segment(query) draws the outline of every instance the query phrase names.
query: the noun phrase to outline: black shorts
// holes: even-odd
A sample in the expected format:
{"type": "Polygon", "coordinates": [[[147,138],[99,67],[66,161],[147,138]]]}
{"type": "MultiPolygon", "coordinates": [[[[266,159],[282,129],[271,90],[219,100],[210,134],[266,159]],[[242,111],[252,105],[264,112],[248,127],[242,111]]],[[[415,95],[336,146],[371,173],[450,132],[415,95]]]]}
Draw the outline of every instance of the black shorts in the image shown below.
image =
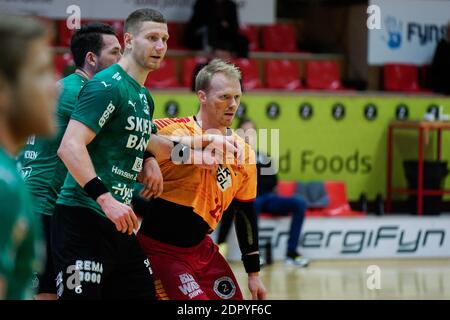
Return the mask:
{"type": "Polygon", "coordinates": [[[57,295],[62,299],[140,299],[151,300],[155,299],[155,292],[151,268],[147,258],[141,249],[135,235],[124,234],[117,231],[114,224],[110,220],[87,208],[57,205],[53,218],[52,233],[53,258],[55,265],[57,295]]]}
{"type": "Polygon", "coordinates": [[[51,235],[51,230],[52,216],[44,214],[40,214],[41,218],[41,222],[43,229],[43,236],[45,240],[46,244],[46,256],[44,268],[42,273],[36,275],[38,280],[37,285],[37,293],[49,293],[56,294],[56,287],[55,283],[56,277],[52,256],[51,235]]]}

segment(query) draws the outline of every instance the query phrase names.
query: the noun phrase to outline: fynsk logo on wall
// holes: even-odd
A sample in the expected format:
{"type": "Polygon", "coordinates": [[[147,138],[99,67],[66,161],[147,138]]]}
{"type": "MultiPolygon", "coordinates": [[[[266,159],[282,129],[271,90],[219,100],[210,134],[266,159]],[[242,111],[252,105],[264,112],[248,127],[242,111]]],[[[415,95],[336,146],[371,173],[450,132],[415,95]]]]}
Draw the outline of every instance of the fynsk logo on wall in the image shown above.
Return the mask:
{"type": "Polygon", "coordinates": [[[384,19],[386,34],[383,38],[383,39],[387,44],[390,49],[399,49],[402,43],[402,36],[403,22],[397,19],[396,17],[392,16],[388,16],[384,19]]]}
{"type": "Polygon", "coordinates": [[[388,47],[394,50],[399,49],[406,41],[408,44],[415,43],[419,44],[421,46],[426,46],[430,43],[437,43],[444,37],[446,30],[446,26],[444,25],[422,23],[415,21],[404,22],[394,16],[390,15],[384,19],[384,25],[386,33],[382,36],[388,47]]]}

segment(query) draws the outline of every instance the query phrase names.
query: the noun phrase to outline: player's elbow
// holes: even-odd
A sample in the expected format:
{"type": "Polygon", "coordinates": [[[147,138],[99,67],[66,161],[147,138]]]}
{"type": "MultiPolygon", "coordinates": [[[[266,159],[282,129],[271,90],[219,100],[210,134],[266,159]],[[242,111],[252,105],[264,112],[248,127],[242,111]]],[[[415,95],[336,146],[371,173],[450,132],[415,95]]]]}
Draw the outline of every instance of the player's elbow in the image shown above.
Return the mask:
{"type": "Polygon", "coordinates": [[[67,147],[65,141],[63,140],[60,145],[57,151],[57,154],[60,159],[64,161],[65,158],[67,153],[67,147]]]}
{"type": "Polygon", "coordinates": [[[72,154],[76,154],[76,142],[72,139],[68,139],[64,137],[57,151],[57,155],[60,157],[63,162],[66,162],[69,158],[71,153],[72,154]]]}

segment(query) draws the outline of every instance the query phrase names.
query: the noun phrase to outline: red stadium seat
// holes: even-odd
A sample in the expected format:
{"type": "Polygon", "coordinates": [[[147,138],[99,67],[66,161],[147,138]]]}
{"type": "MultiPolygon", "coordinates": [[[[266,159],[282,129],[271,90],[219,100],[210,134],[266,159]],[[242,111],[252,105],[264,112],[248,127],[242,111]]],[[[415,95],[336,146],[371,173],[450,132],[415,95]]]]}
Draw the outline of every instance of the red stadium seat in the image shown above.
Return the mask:
{"type": "Polygon", "coordinates": [[[419,84],[418,67],[414,65],[402,64],[387,64],[383,66],[384,90],[389,91],[412,92],[429,91],[424,89],[420,88],[419,84]]]}
{"type": "Polygon", "coordinates": [[[182,81],[182,85],[185,87],[192,88],[193,86],[194,72],[197,66],[197,65],[206,63],[207,59],[204,57],[189,57],[184,59],[183,58],[182,81]]]}
{"type": "Polygon", "coordinates": [[[326,181],[325,184],[325,188],[329,198],[329,204],[326,208],[322,209],[323,213],[330,217],[339,216],[364,216],[365,214],[359,211],[353,211],[350,206],[347,199],[346,190],[346,186],[344,182],[338,181],[326,181]]]}
{"type": "Polygon", "coordinates": [[[244,90],[248,90],[257,89],[262,87],[258,69],[257,63],[253,60],[242,58],[238,59],[235,59],[234,63],[238,66],[241,71],[243,80],[242,78],[243,86],[244,90]]]}
{"type": "Polygon", "coordinates": [[[334,61],[319,60],[315,61],[310,61],[306,62],[306,84],[308,89],[321,90],[338,90],[343,88],[341,83],[340,76],[339,65],[334,61]]]}
{"type": "Polygon", "coordinates": [[[291,60],[268,60],[265,64],[265,76],[267,83],[267,88],[275,89],[279,89],[294,90],[300,88],[301,85],[299,68],[297,63],[291,60]]]}
{"type": "Polygon", "coordinates": [[[281,52],[297,52],[296,38],[296,34],[294,26],[289,24],[276,24],[274,25],[268,25],[262,27],[262,42],[264,51],[281,52]]]}
{"type": "MultiPolygon", "coordinates": [[[[328,206],[324,208],[308,208],[304,214],[308,217],[360,217],[365,216],[365,212],[356,211],[352,210],[347,199],[345,183],[340,181],[326,181],[324,184],[329,200],[328,206]]],[[[277,193],[279,196],[290,197],[295,197],[297,182],[280,180],[277,185],[277,193]]],[[[261,216],[265,218],[276,218],[280,216],[265,213],[261,213],[261,216]]]]}
{"type": "Polygon", "coordinates": [[[280,196],[286,197],[290,197],[294,196],[296,188],[297,183],[294,181],[282,181],[282,180],[277,183],[277,194],[280,196]]]}
{"type": "Polygon", "coordinates": [[[257,51],[260,49],[259,38],[258,29],[256,26],[248,25],[242,25],[239,30],[242,35],[243,35],[248,39],[249,43],[249,51],[257,51]]]}
{"type": "Polygon", "coordinates": [[[103,23],[110,25],[114,30],[115,31],[120,44],[121,44],[123,50],[124,44],[124,21],[120,20],[109,20],[107,21],[103,21],[103,23]]]}
{"type": "Polygon", "coordinates": [[[161,65],[159,69],[155,71],[149,73],[145,83],[145,87],[152,89],[160,89],[167,88],[180,87],[180,83],[179,83],[176,71],[176,61],[172,58],[166,57],[161,63],[161,65]]]}

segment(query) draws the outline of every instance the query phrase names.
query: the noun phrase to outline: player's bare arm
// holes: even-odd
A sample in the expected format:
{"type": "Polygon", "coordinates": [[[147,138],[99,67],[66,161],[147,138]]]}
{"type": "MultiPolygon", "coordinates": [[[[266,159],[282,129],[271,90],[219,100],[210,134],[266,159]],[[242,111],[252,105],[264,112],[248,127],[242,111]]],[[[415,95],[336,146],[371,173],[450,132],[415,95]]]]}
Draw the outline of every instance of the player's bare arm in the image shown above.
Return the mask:
{"type": "MultiPolygon", "coordinates": [[[[84,187],[88,182],[97,177],[96,173],[87,149],[87,145],[95,138],[95,133],[88,127],[80,122],[75,120],[71,120],[68,125],[60,146],[58,150],[58,155],[62,160],[74,178],[80,186],[84,187]]],[[[115,224],[116,228],[119,232],[131,234],[133,230],[138,228],[138,220],[132,209],[128,206],[114,199],[109,191],[100,195],[96,200],[109,219],[115,224]]]]}

